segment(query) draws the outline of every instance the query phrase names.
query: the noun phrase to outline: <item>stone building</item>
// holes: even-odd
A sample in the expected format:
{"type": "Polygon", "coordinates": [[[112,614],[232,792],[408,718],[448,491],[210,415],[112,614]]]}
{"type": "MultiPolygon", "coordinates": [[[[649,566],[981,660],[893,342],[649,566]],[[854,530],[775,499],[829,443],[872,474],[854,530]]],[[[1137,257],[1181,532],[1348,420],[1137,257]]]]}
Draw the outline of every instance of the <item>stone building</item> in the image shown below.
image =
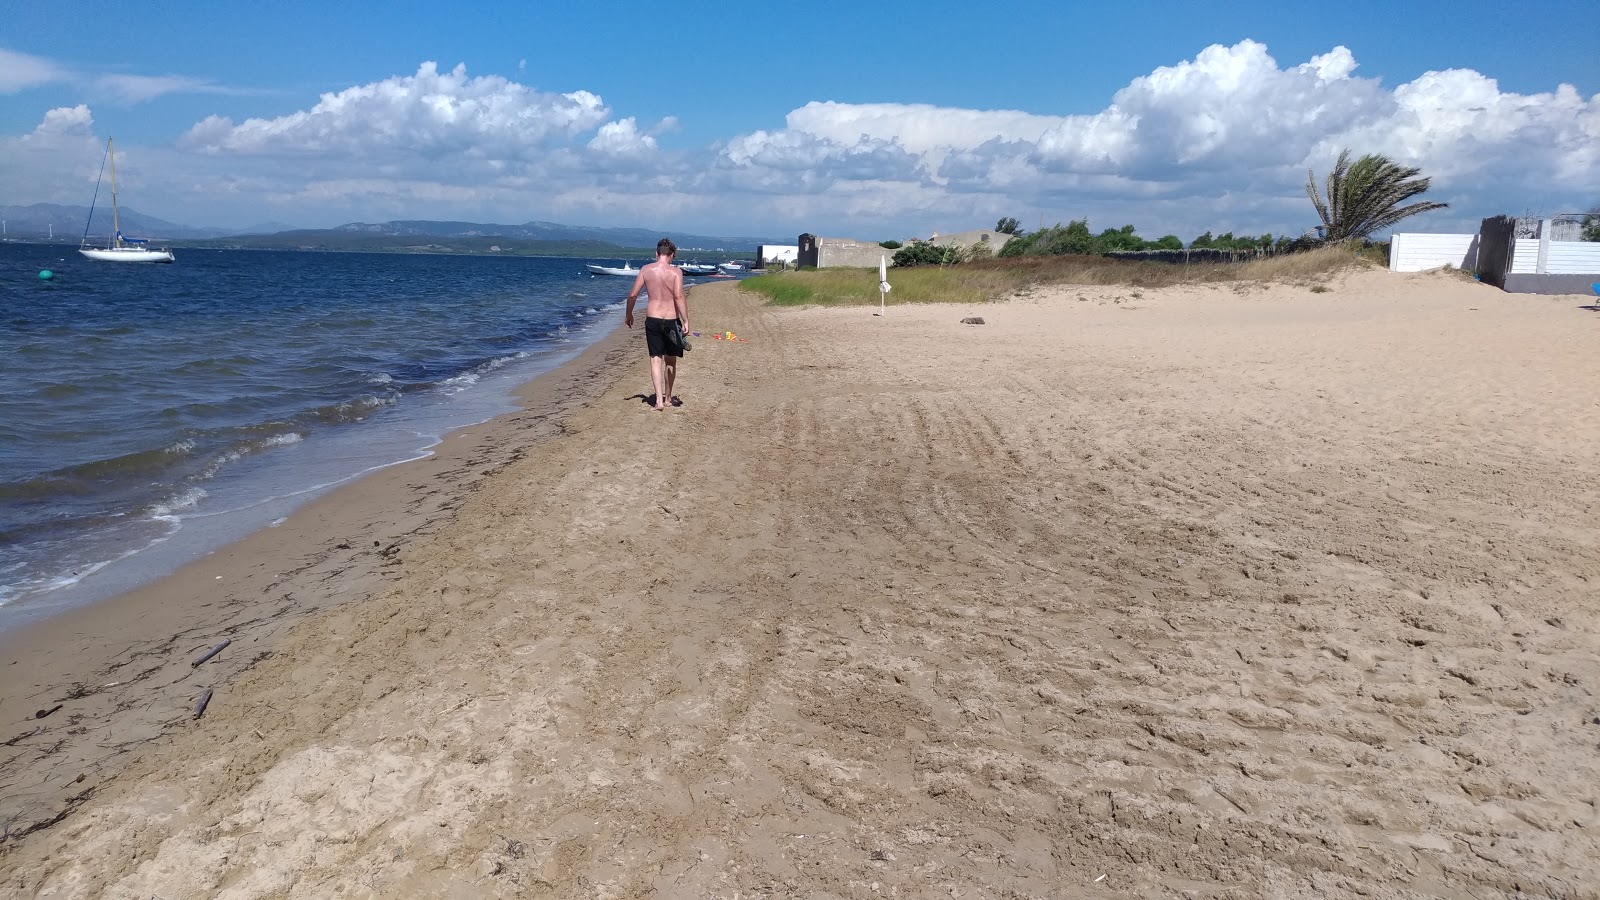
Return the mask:
{"type": "MultiPolygon", "coordinates": [[[[800,234],[797,265],[802,268],[857,267],[877,267],[880,257],[886,257],[892,262],[895,250],[887,249],[876,243],[844,238],[827,238],[809,234],[800,234]]],[[[971,252],[976,247],[986,248],[991,256],[997,255],[1012,236],[988,228],[941,235],[935,231],[926,241],[935,245],[961,247],[971,252]]],[[[902,242],[907,243],[921,238],[912,238],[902,242]]]]}
{"type": "Polygon", "coordinates": [[[1001,249],[1011,239],[1011,235],[988,229],[980,229],[944,235],[934,234],[928,241],[938,246],[950,246],[963,248],[969,251],[981,247],[987,248],[990,255],[998,255],[1001,249]]]}
{"type": "Polygon", "coordinates": [[[800,234],[798,241],[799,250],[797,264],[801,268],[864,267],[877,267],[882,256],[892,260],[894,251],[883,247],[875,242],[865,242],[844,238],[825,238],[810,234],[800,234]]]}

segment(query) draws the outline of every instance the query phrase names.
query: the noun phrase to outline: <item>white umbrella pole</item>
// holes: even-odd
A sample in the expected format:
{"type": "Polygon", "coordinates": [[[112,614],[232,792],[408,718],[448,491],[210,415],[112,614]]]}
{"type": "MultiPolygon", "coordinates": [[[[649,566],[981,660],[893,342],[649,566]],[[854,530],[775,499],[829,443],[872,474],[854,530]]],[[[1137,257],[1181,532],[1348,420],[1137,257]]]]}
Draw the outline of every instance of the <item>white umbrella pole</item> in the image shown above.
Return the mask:
{"type": "Polygon", "coordinates": [[[879,269],[880,279],[880,315],[886,314],[886,296],[890,289],[890,285],[887,279],[887,265],[885,256],[880,255],[880,265],[879,269]]]}

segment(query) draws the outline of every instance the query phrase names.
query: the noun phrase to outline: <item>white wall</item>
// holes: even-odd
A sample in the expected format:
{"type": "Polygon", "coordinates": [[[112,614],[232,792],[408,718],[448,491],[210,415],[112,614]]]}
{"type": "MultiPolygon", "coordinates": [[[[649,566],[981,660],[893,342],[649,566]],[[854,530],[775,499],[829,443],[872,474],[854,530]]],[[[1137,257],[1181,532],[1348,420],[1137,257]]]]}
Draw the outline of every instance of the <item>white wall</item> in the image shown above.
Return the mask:
{"type": "Polygon", "coordinates": [[[761,259],[767,262],[784,262],[792,265],[798,262],[799,245],[759,245],[758,254],[761,259]]]}
{"type": "Polygon", "coordinates": [[[1446,234],[1399,233],[1391,235],[1390,267],[1393,272],[1414,272],[1432,269],[1447,265],[1469,271],[1476,267],[1477,234],[1446,234]]]}
{"type": "Polygon", "coordinates": [[[1510,270],[1510,274],[1600,274],[1600,242],[1550,241],[1544,272],[1539,272],[1538,263],[1540,240],[1535,238],[1517,239],[1510,270]]]}

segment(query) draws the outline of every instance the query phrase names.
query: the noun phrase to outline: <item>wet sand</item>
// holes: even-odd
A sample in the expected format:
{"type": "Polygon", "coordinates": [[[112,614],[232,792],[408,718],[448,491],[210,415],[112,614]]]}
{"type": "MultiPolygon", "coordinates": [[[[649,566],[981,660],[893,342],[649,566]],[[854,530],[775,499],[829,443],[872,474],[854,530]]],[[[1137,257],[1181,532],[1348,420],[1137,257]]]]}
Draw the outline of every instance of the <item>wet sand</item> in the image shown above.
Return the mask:
{"type": "Polygon", "coordinates": [[[380,473],[152,589],[0,656],[8,674],[0,717],[18,735],[4,776],[93,791],[65,820],[3,845],[1,887],[22,897],[586,896],[1373,897],[1600,896],[1600,646],[1592,612],[1600,576],[1600,323],[1580,298],[1520,297],[1449,277],[1371,271],[1307,288],[1044,289],[994,305],[774,311],[728,284],[695,291],[695,326],[737,332],[746,342],[697,341],[681,383],[682,409],[651,412],[643,355],[617,342],[564,371],[578,386],[566,410],[511,415],[451,439],[438,458],[380,473]],[[97,693],[61,700],[68,672],[39,668],[54,639],[87,655],[140,627],[169,641],[134,643],[97,693]],[[115,747],[125,737],[84,708],[142,704],[160,734],[75,781],[71,744],[115,747]],[[224,635],[235,639],[213,662],[190,663],[224,635]],[[189,713],[204,687],[215,689],[204,718],[189,713]]]}

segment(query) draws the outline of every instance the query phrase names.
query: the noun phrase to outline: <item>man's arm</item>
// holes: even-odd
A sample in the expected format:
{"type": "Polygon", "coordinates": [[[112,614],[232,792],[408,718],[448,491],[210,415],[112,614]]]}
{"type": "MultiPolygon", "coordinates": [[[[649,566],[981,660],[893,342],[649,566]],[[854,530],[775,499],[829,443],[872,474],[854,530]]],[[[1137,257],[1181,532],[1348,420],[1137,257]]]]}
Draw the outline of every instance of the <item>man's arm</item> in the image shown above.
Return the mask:
{"type": "Polygon", "coordinates": [[[634,319],[633,314],[633,310],[635,303],[644,283],[644,276],[641,270],[634,283],[627,297],[625,313],[625,323],[628,328],[632,328],[634,319]]]}
{"type": "Polygon", "coordinates": [[[681,269],[673,268],[674,275],[675,303],[682,330],[687,333],[690,329],[686,295],[683,284],[683,277],[681,269]]]}

